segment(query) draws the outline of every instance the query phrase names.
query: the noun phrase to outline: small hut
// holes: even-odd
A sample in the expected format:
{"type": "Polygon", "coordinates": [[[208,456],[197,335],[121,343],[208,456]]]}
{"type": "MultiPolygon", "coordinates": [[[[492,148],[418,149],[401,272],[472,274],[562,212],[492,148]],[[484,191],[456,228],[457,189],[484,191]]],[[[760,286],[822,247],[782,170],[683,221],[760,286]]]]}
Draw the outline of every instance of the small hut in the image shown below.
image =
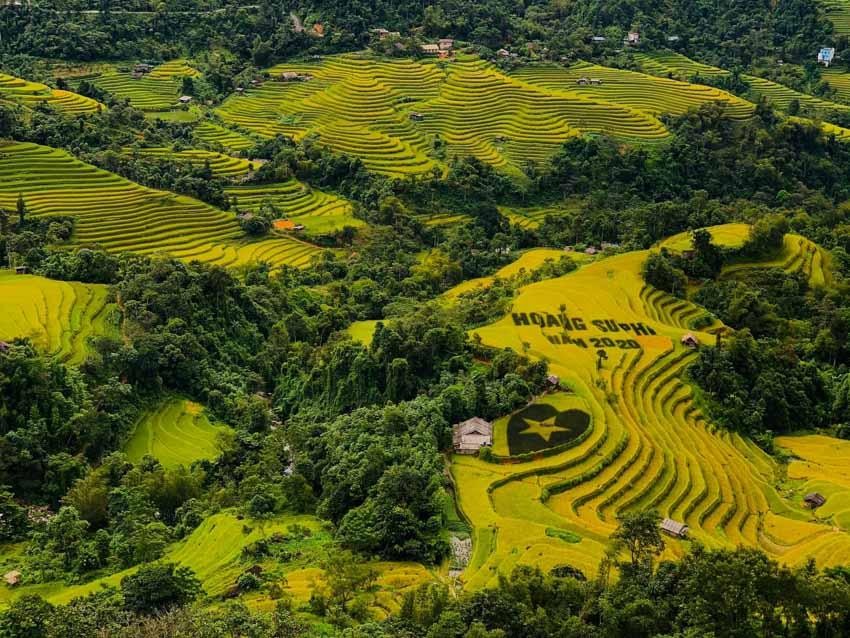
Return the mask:
{"type": "Polygon", "coordinates": [[[576,80],[576,84],[581,85],[588,85],[590,82],[589,78],[585,77],[581,77],[577,79],[576,80]]]}
{"type": "Polygon", "coordinates": [[[28,267],[26,266],[16,266],[14,269],[16,275],[23,275],[28,274],[28,267]]]}
{"type": "Polygon", "coordinates": [[[695,349],[699,347],[700,343],[696,336],[689,332],[681,337],[681,343],[685,346],[689,348],[695,349]]]}
{"type": "Polygon", "coordinates": [[[236,88],[236,93],[240,95],[244,94],[245,89],[241,86],[236,88]]]}
{"type": "Polygon", "coordinates": [[[179,98],[180,105],[181,104],[188,104],[192,101],[192,97],[184,95],[179,98]]]}
{"type": "Polygon", "coordinates": [[[17,586],[20,582],[22,574],[19,570],[13,570],[4,574],[3,578],[7,585],[11,587],[17,586]]]}
{"type": "Polygon", "coordinates": [[[685,524],[668,518],[664,518],[660,526],[661,530],[671,536],[678,538],[686,538],[690,528],[685,524]]]}
{"type": "Polygon", "coordinates": [[[590,84],[593,85],[602,85],[604,81],[600,78],[591,78],[590,80],[590,84]]]}
{"type": "Polygon", "coordinates": [[[639,44],[640,37],[638,32],[634,31],[630,31],[624,39],[624,44],[633,46],[639,44]]]}
{"type": "Polygon", "coordinates": [[[463,422],[453,425],[453,447],[455,452],[459,454],[476,454],[483,446],[492,446],[492,434],[493,428],[491,423],[479,417],[474,417],[463,422]]]}
{"type": "Polygon", "coordinates": [[[593,43],[604,43],[607,39],[603,36],[594,36],[590,38],[593,43]]]}
{"type": "Polygon", "coordinates": [[[298,73],[293,71],[283,72],[280,76],[280,80],[286,82],[296,81],[298,78],[298,73]]]}
{"type": "Polygon", "coordinates": [[[409,116],[411,121],[424,121],[425,117],[422,113],[416,112],[411,112],[409,116]]]}
{"type": "Polygon", "coordinates": [[[510,57],[510,52],[503,48],[497,51],[497,55],[500,57],[510,57]]]}
{"type": "Polygon", "coordinates": [[[440,51],[438,44],[422,44],[421,47],[422,52],[427,55],[438,55],[440,51]]]}
{"type": "Polygon", "coordinates": [[[454,40],[450,38],[443,38],[438,41],[438,46],[441,51],[451,51],[453,48],[454,40]]]}
{"type": "Polygon", "coordinates": [[[560,389],[560,378],[556,375],[552,374],[547,377],[547,384],[550,389],[560,389]]]}
{"type": "Polygon", "coordinates": [[[806,506],[810,509],[815,509],[824,505],[826,501],[826,499],[822,494],[818,493],[811,493],[804,496],[804,502],[806,506]]]}

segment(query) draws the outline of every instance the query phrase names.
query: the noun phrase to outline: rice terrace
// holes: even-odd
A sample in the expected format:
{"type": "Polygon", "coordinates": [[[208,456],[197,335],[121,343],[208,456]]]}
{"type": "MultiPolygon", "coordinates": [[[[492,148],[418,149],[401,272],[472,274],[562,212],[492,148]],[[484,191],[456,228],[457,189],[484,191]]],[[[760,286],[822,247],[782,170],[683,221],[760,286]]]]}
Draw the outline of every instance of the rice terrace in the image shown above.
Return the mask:
{"type": "Polygon", "coordinates": [[[0,0],[0,638],[146,637],[265,638],[841,638],[850,627],[850,1],[738,3],[461,0],[335,2],[324,0],[0,0]]]}

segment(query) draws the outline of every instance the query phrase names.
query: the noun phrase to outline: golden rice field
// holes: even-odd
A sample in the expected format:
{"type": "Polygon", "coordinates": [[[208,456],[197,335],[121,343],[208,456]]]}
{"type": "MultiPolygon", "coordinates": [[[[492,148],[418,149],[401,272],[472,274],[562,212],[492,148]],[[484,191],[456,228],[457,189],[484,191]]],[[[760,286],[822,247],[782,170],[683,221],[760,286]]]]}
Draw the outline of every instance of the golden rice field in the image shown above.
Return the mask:
{"type": "Polygon", "coordinates": [[[93,113],[105,108],[102,104],[93,99],[74,93],[65,90],[53,89],[43,84],[0,73],[0,101],[7,100],[13,103],[29,108],[33,108],[43,103],[70,115],[81,115],[93,113]]]}
{"type": "Polygon", "coordinates": [[[577,211],[579,208],[579,200],[567,200],[559,205],[540,207],[499,207],[499,212],[508,219],[511,224],[523,228],[534,229],[539,227],[545,220],[546,216],[551,215],[558,216],[568,211],[577,211]]]}
{"type": "Polygon", "coordinates": [[[17,275],[10,271],[0,270],[0,298],[2,305],[0,316],[0,340],[9,341],[15,338],[29,338],[35,346],[66,363],[78,364],[84,361],[88,353],[88,339],[93,336],[116,336],[118,331],[118,314],[116,306],[108,301],[108,286],[59,281],[30,275],[17,275]]]}
{"type": "Polygon", "coordinates": [[[850,442],[823,435],[777,436],[776,443],[790,452],[793,457],[788,466],[788,479],[794,486],[793,498],[800,500],[808,493],[817,492],[825,496],[827,500],[825,504],[813,512],[813,517],[834,524],[843,530],[850,531],[850,468],[847,463],[850,458],[850,442]]]}
{"type": "Polygon", "coordinates": [[[530,84],[554,91],[572,91],[597,99],[628,106],[655,116],[665,114],[680,115],[707,102],[720,101],[726,104],[729,117],[735,119],[745,119],[753,114],[754,104],[717,88],[668,79],[631,71],[611,68],[585,62],[580,62],[568,68],[552,64],[522,66],[510,75],[530,84]],[[602,80],[602,85],[576,85],[579,78],[590,78],[602,80]]]}
{"type": "Polygon", "coordinates": [[[150,147],[148,148],[129,148],[124,150],[127,155],[190,163],[195,166],[202,166],[208,163],[213,174],[217,177],[232,179],[243,177],[259,167],[259,163],[240,158],[206,150],[194,149],[175,150],[167,147],[150,147]]]}
{"type": "Polygon", "coordinates": [[[628,106],[604,101],[572,89],[555,91],[510,77],[483,61],[468,58],[444,66],[432,61],[386,60],[355,54],[325,57],[321,62],[279,65],[269,70],[274,78],[289,70],[312,76],[310,81],[269,82],[228,99],[216,112],[223,121],[267,138],[281,133],[299,139],[313,133],[334,150],[359,156],[371,170],[398,177],[428,173],[441,168],[451,155],[473,155],[495,166],[516,172],[530,159],[542,161],[550,156],[563,141],[582,132],[607,133],[624,140],[655,141],[667,137],[667,131],[656,117],[628,106]],[[438,136],[445,145],[446,156],[440,158],[434,150],[434,141],[438,136]],[[422,119],[410,118],[417,113],[422,119]]]}
{"type": "Polygon", "coordinates": [[[229,129],[214,123],[205,121],[199,124],[194,128],[193,132],[195,139],[201,142],[215,147],[219,146],[230,151],[243,151],[249,149],[255,145],[256,141],[247,135],[229,129]]]}
{"type": "MultiPolygon", "coordinates": [[[[708,547],[755,546],[787,564],[800,565],[813,556],[822,566],[842,562],[850,549],[850,534],[813,520],[796,498],[786,498],[779,488],[782,478],[778,464],[744,437],[715,429],[695,404],[692,388],[683,379],[684,371],[697,355],[679,342],[684,333],[694,332],[703,344],[714,344],[714,334],[691,330],[692,321],[706,312],[701,307],[645,286],[639,268],[649,252],[639,251],[597,260],[566,276],[529,285],[521,290],[509,316],[475,331],[486,345],[511,348],[548,361],[551,370],[591,414],[590,431],[550,454],[542,453],[493,462],[467,456],[453,456],[452,469],[460,507],[474,527],[474,557],[462,576],[467,587],[475,588],[494,583],[499,573],[509,573],[516,564],[535,564],[547,569],[566,563],[594,575],[620,512],[651,508],[691,526],[691,537],[708,547]],[[606,355],[599,366],[599,350],[606,355]]],[[[688,542],[669,539],[667,556],[682,555],[688,542]]]]}
{"type": "Polygon", "coordinates": [[[276,237],[253,241],[246,239],[234,215],[220,210],[189,197],[150,189],[80,161],[63,151],[30,143],[5,143],[0,146],[0,206],[13,210],[19,193],[23,196],[29,210],[36,215],[72,215],[76,220],[73,243],[80,245],[98,245],[111,252],[131,251],[144,254],[165,253],[184,260],[196,260],[228,266],[237,266],[264,260],[274,266],[306,266],[319,249],[312,245],[289,237],[276,237]]]}
{"type": "MultiPolygon", "coordinates": [[[[729,71],[696,62],[683,55],[670,51],[647,53],[636,53],[635,58],[644,70],[655,75],[668,76],[688,80],[695,76],[714,77],[730,75],[729,71]]],[[[741,78],[750,85],[750,92],[756,97],[765,98],[778,110],[787,110],[791,101],[796,100],[803,109],[849,111],[850,106],[823,99],[797,91],[778,83],[754,76],[741,74],[741,78]]],[[[850,130],[827,122],[823,124],[824,130],[842,139],[850,138],[850,130]]]]}
{"type": "Polygon", "coordinates": [[[219,437],[227,431],[226,427],[212,423],[199,404],[183,399],[174,398],[165,401],[148,412],[138,421],[132,435],[123,448],[130,462],[137,463],[146,455],[154,456],[164,467],[174,467],[180,465],[189,466],[196,460],[215,460],[220,454],[219,437]]]}
{"type": "Polygon", "coordinates": [[[785,236],[783,249],[777,256],[768,261],[735,263],[725,266],[721,274],[721,278],[730,278],[748,270],[771,267],[780,268],[788,272],[802,272],[808,277],[810,285],[816,287],[828,286],[833,282],[830,253],[813,242],[801,236],[789,233],[785,236]]]}

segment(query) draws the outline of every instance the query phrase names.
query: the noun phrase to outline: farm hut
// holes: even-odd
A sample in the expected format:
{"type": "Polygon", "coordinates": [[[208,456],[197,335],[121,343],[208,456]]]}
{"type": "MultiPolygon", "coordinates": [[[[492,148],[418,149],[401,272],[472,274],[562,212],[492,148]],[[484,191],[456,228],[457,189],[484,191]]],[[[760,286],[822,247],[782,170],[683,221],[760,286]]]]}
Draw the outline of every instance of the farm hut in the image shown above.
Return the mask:
{"type": "Polygon", "coordinates": [[[411,112],[409,116],[412,121],[424,121],[425,117],[424,114],[417,112],[411,112]]]}
{"type": "Polygon", "coordinates": [[[600,78],[591,78],[590,80],[590,84],[593,85],[602,85],[604,81],[600,78]]]}
{"type": "Polygon", "coordinates": [[[143,63],[135,65],[133,69],[133,73],[144,74],[149,73],[154,69],[151,65],[143,63]]]}
{"type": "Polygon", "coordinates": [[[804,496],[804,502],[807,507],[811,509],[815,509],[825,504],[826,498],[822,494],[818,493],[811,493],[804,496]]]}
{"type": "Polygon", "coordinates": [[[640,37],[638,32],[634,31],[630,31],[624,39],[624,44],[634,46],[639,44],[640,37]]]}
{"type": "Polygon", "coordinates": [[[370,31],[377,36],[381,40],[385,39],[390,33],[388,29],[382,28],[375,28],[370,31]]]}
{"type": "Polygon", "coordinates": [[[17,586],[20,582],[22,574],[19,570],[13,570],[4,574],[3,578],[7,585],[11,587],[17,586]]]}
{"type": "Polygon", "coordinates": [[[510,52],[503,48],[497,51],[497,55],[500,57],[510,57],[510,52]]]}
{"type": "Polygon", "coordinates": [[[440,51],[438,44],[422,44],[421,47],[422,52],[427,55],[438,55],[440,51]]]}
{"type": "Polygon", "coordinates": [[[451,51],[453,48],[454,40],[450,38],[443,38],[438,41],[438,46],[441,51],[451,51]]]}
{"type": "Polygon", "coordinates": [[[184,95],[180,97],[178,101],[182,104],[187,104],[191,102],[193,97],[184,95]]]}
{"type": "Polygon", "coordinates": [[[16,266],[14,270],[16,275],[23,275],[28,274],[28,267],[26,266],[16,266]]]}
{"type": "Polygon", "coordinates": [[[588,85],[590,82],[589,78],[585,77],[581,77],[576,80],[576,84],[581,85],[588,85]]]}
{"type": "Polygon", "coordinates": [[[547,377],[547,385],[552,389],[560,389],[560,378],[556,375],[552,374],[547,377]]]}
{"type": "Polygon", "coordinates": [[[303,224],[295,224],[293,230],[297,232],[305,230],[305,225],[303,224]]]}
{"type": "Polygon", "coordinates": [[[298,73],[293,71],[288,71],[281,74],[279,78],[282,81],[287,82],[294,81],[298,79],[298,73]]]}
{"type": "Polygon", "coordinates": [[[662,531],[676,538],[686,538],[690,528],[685,524],[668,518],[664,518],[660,526],[662,531]]]}
{"type": "Polygon", "coordinates": [[[676,42],[680,41],[680,36],[676,35],[671,35],[666,38],[667,42],[673,43],[676,42]]]}
{"type": "Polygon", "coordinates": [[[700,344],[699,339],[690,332],[681,337],[681,343],[685,346],[689,348],[698,348],[700,344]]]}
{"type": "Polygon", "coordinates": [[[591,42],[596,43],[602,43],[606,41],[606,38],[603,36],[595,36],[591,37],[591,42]]]}
{"type": "Polygon", "coordinates": [[[479,417],[474,417],[463,422],[453,425],[453,447],[455,452],[459,454],[474,454],[478,452],[482,446],[492,446],[492,434],[493,428],[491,423],[479,417]]]}
{"type": "Polygon", "coordinates": [[[835,53],[835,49],[830,47],[824,47],[819,50],[817,58],[817,63],[823,64],[828,68],[830,64],[833,61],[835,53]]]}
{"type": "Polygon", "coordinates": [[[237,87],[236,89],[236,93],[241,95],[244,94],[245,89],[242,87],[237,87]]]}
{"type": "Polygon", "coordinates": [[[249,84],[253,87],[259,86],[260,85],[260,81],[256,79],[252,79],[249,84]]]}
{"type": "Polygon", "coordinates": [[[590,246],[585,249],[585,254],[590,255],[596,255],[598,252],[597,248],[594,247],[594,246],[590,246]]]}

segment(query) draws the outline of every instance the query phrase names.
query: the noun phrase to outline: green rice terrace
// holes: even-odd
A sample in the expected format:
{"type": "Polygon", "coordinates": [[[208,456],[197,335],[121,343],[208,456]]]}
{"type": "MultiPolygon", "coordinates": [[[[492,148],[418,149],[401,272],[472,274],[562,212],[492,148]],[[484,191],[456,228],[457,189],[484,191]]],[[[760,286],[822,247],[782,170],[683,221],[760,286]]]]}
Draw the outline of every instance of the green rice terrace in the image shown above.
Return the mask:
{"type": "Polygon", "coordinates": [[[228,428],[211,423],[201,406],[188,400],[175,398],[165,401],[144,415],[136,425],[134,432],[125,446],[125,452],[130,462],[137,463],[145,456],[149,455],[155,458],[166,467],[187,466],[198,460],[213,460],[219,456],[220,450],[219,438],[226,435],[228,428]]]}
{"type": "Polygon", "coordinates": [[[5,143],[0,146],[0,205],[13,210],[17,196],[22,195],[34,215],[63,215],[72,210],[76,220],[73,242],[78,245],[96,245],[113,252],[130,251],[146,254],[167,253],[182,259],[193,259],[230,266],[262,261],[277,265],[304,266],[318,250],[314,246],[290,237],[279,236],[253,241],[246,240],[235,216],[188,197],[149,189],[77,160],[64,151],[27,143],[5,143]]]}

